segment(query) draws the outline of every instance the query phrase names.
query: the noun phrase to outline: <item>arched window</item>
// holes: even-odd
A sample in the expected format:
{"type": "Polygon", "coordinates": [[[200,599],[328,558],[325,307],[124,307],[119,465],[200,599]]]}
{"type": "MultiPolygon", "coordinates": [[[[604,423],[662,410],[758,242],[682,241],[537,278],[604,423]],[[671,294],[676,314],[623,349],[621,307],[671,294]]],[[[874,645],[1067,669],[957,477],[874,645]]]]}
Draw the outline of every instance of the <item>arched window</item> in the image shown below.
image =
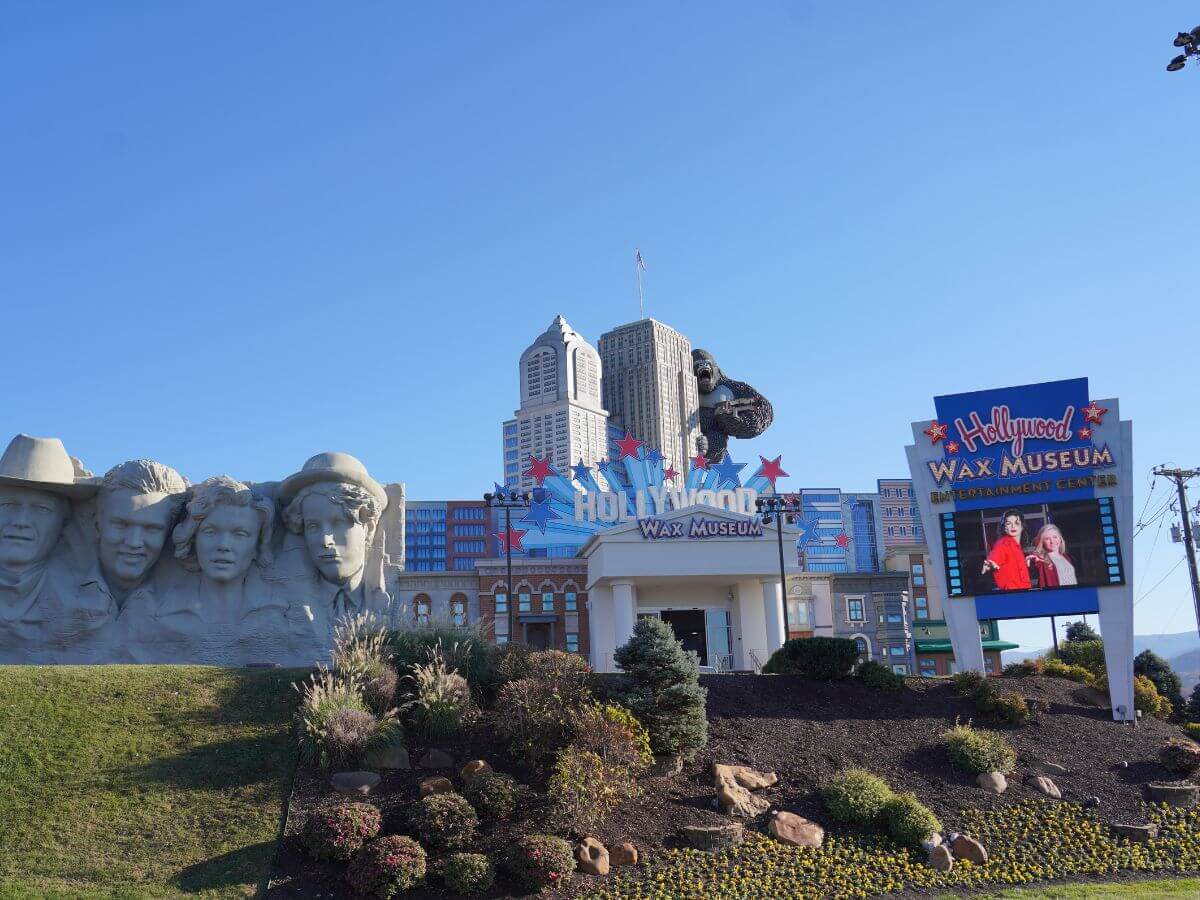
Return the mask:
{"type": "Polygon", "coordinates": [[[451,624],[457,627],[465,627],[467,624],[467,600],[466,596],[460,593],[455,593],[450,600],[450,614],[451,624]]]}
{"type": "Polygon", "coordinates": [[[871,656],[871,642],[865,635],[857,634],[851,636],[857,648],[860,662],[870,660],[871,656]]]}
{"type": "Polygon", "coordinates": [[[414,599],[414,615],[415,621],[418,626],[427,626],[430,624],[432,603],[429,596],[423,593],[417,595],[414,599]]]}

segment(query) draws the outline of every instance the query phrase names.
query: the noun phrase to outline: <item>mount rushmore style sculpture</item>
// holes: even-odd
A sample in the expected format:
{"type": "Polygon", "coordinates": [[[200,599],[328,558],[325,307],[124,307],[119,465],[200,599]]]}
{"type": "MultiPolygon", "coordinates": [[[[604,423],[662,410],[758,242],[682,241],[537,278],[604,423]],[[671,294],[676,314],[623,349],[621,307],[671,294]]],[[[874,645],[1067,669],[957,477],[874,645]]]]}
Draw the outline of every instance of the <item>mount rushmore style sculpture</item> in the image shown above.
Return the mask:
{"type": "Polygon", "coordinates": [[[335,626],[344,618],[368,612],[387,617],[392,600],[384,589],[386,558],[376,533],[388,496],[356,457],[332,451],[318,454],[281,482],[249,484],[221,475],[192,486],[174,469],[152,460],[127,460],[95,479],[71,458],[59,439],[17,435],[0,458],[0,663],[197,663],[231,665],[261,663],[306,666],[328,659],[335,626]]]}

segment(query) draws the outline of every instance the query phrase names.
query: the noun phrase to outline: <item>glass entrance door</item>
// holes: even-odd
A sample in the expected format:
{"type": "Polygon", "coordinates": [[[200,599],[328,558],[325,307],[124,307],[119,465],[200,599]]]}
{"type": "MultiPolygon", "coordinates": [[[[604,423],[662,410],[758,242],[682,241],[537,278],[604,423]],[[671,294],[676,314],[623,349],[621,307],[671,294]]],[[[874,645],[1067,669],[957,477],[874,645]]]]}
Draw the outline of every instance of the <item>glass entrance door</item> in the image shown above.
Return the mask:
{"type": "Polygon", "coordinates": [[[707,664],[707,644],[705,614],[703,610],[664,610],[661,614],[662,619],[670,626],[685,650],[695,652],[702,664],[707,664]]]}

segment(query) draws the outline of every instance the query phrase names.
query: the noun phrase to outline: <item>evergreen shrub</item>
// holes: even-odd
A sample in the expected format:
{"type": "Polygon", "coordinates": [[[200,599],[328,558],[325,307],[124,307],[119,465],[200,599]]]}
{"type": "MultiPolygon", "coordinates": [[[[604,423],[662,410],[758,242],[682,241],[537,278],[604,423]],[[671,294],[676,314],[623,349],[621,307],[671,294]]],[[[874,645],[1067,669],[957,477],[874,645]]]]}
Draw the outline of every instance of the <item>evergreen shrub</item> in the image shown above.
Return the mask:
{"type": "Polygon", "coordinates": [[[412,831],[422,844],[437,852],[463,849],[474,840],[479,823],[479,819],[473,807],[462,795],[451,792],[428,795],[418,800],[410,807],[409,820],[412,831]]]}
{"type": "Polygon", "coordinates": [[[923,805],[913,793],[896,794],[885,806],[882,816],[888,831],[894,839],[903,844],[911,846],[918,846],[932,834],[941,830],[942,824],[930,809],[923,805]]]}
{"type": "Polygon", "coordinates": [[[840,823],[867,827],[879,824],[888,803],[894,799],[894,793],[884,780],[862,768],[850,768],[837,774],[821,787],[820,794],[831,817],[840,823]]]}
{"type": "Polygon", "coordinates": [[[886,665],[873,661],[866,661],[860,665],[857,673],[865,686],[875,690],[888,691],[894,691],[902,689],[905,685],[904,677],[891,671],[886,665]]]}
{"type": "Polygon", "coordinates": [[[333,807],[316,811],[307,819],[302,835],[302,842],[309,855],[318,860],[348,860],[358,852],[367,841],[377,836],[380,830],[382,821],[379,809],[367,803],[344,803],[333,807]]]}
{"type": "Polygon", "coordinates": [[[843,638],[811,637],[790,639],[772,654],[762,671],[768,674],[794,674],[821,681],[830,681],[848,676],[852,671],[859,657],[858,647],[853,640],[843,638]]]}
{"type": "Polygon", "coordinates": [[[504,863],[506,869],[521,886],[532,891],[538,891],[554,886],[575,871],[575,862],[571,845],[566,841],[553,835],[537,834],[523,837],[514,842],[504,863]]]}
{"type": "Polygon", "coordinates": [[[474,853],[454,853],[446,859],[442,867],[442,878],[447,888],[456,896],[471,896],[485,893],[493,886],[495,878],[494,867],[486,855],[474,853]]]}
{"type": "Polygon", "coordinates": [[[994,771],[1008,774],[1016,763],[1016,751],[1000,734],[983,729],[975,729],[968,723],[956,725],[942,735],[942,740],[951,761],[960,770],[976,775],[994,771]]]}
{"type": "Polygon", "coordinates": [[[463,790],[463,794],[481,818],[490,821],[501,821],[510,818],[515,811],[520,793],[520,785],[510,776],[501,772],[485,771],[476,774],[466,781],[463,790]]]}
{"type": "Polygon", "coordinates": [[[367,844],[352,859],[346,872],[346,880],[357,894],[384,900],[389,900],[424,883],[426,872],[426,852],[417,842],[408,837],[397,835],[392,835],[379,838],[367,844]]]}

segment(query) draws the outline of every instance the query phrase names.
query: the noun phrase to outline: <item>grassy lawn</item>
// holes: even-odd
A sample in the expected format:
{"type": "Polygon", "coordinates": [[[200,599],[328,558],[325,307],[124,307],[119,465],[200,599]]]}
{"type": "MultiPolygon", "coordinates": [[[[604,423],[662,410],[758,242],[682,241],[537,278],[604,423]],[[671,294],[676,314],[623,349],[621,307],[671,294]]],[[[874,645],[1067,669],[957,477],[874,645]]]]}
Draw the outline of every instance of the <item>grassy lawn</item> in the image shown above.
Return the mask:
{"type": "Polygon", "coordinates": [[[233,670],[198,667],[0,667],[0,897],[156,897],[188,894],[217,897],[251,896],[267,874],[294,761],[294,743],[288,727],[297,696],[290,686],[298,673],[278,670],[233,670]]]}
{"type": "MultiPolygon", "coordinates": [[[[1122,884],[1106,884],[1096,883],[1052,886],[1038,889],[1030,888],[1009,889],[1001,892],[975,896],[992,900],[1090,900],[1094,898],[1116,897],[1128,899],[1133,898],[1176,898],[1190,900],[1200,896],[1200,878],[1181,878],[1139,881],[1122,884]]],[[[944,895],[948,898],[955,895],[944,895]]]]}

